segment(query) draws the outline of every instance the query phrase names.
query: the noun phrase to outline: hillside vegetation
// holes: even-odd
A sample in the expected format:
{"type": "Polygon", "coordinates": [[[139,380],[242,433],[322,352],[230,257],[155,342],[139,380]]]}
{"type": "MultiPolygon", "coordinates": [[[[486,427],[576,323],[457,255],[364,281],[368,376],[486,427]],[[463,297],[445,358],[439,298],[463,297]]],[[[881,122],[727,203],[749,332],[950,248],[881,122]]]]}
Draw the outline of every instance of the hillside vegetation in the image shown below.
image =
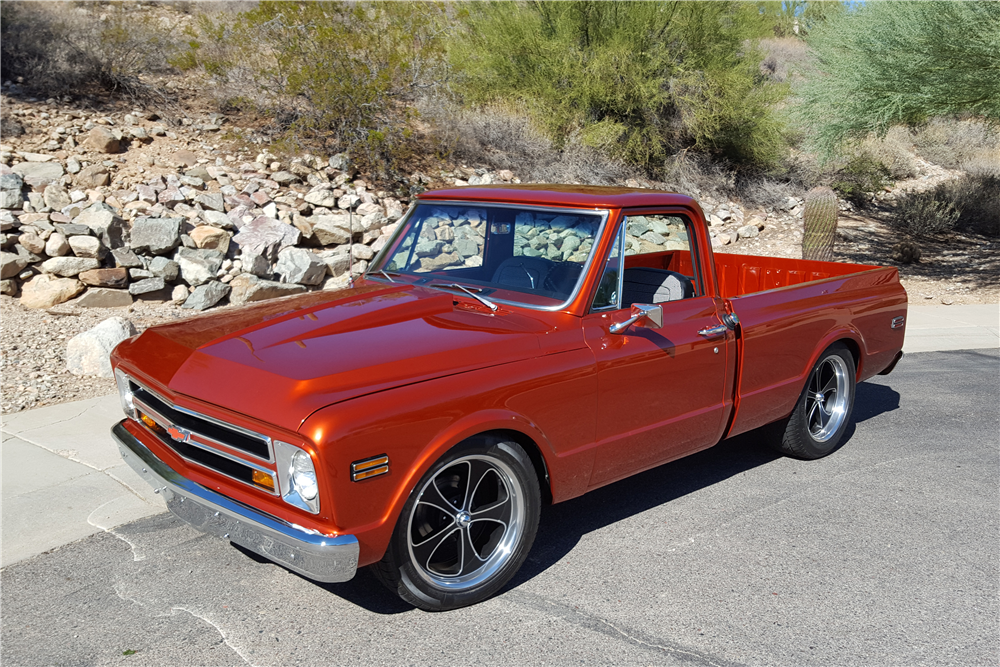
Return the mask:
{"type": "MultiPolygon", "coordinates": [[[[274,152],[348,153],[359,169],[391,186],[435,159],[500,169],[514,167],[528,180],[606,183],[635,178],[677,189],[710,192],[766,208],[817,184],[830,185],[859,209],[893,182],[916,175],[915,158],[965,172],[960,180],[899,200],[895,219],[900,235],[927,236],[958,229],[1000,237],[1000,3],[991,1],[844,3],[799,0],[778,2],[487,2],[467,3],[377,2],[33,3],[14,0],[2,3],[2,78],[39,97],[122,98],[170,117],[178,95],[163,81],[181,75],[198,80],[217,112],[240,118],[255,133],[234,133],[231,139],[249,142],[266,138],[274,152]]],[[[17,131],[5,116],[3,134],[17,131]]]]}

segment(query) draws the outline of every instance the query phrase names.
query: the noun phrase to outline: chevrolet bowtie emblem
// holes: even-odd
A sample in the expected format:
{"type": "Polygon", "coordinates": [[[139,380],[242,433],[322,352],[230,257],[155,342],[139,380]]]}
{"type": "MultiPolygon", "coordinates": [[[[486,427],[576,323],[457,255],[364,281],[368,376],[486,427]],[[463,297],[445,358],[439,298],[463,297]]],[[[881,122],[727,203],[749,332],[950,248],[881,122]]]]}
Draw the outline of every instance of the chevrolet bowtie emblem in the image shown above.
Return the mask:
{"type": "Polygon", "coordinates": [[[189,438],[190,432],[176,425],[171,425],[166,430],[167,434],[173,439],[179,442],[187,442],[189,438]]]}

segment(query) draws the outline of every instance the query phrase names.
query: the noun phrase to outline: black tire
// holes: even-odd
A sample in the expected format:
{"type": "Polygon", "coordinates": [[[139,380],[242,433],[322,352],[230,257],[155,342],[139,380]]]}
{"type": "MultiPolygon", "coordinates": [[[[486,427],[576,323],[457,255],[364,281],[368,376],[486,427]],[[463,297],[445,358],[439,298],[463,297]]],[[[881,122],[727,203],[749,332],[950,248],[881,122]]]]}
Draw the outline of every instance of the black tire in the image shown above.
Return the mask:
{"type": "Polygon", "coordinates": [[[811,460],[827,456],[839,447],[850,422],[854,404],[856,371],[853,357],[848,349],[842,343],[836,343],[824,351],[809,375],[805,386],[791,415],[784,424],[784,430],[775,444],[778,451],[795,458],[811,460]]]}
{"type": "Polygon", "coordinates": [[[401,513],[385,556],[372,568],[377,578],[406,602],[427,611],[443,611],[475,604],[496,594],[513,576],[524,562],[537,531],[541,500],[539,484],[529,457],[519,444],[495,436],[477,436],[453,448],[427,472],[411,493],[401,513]]]}

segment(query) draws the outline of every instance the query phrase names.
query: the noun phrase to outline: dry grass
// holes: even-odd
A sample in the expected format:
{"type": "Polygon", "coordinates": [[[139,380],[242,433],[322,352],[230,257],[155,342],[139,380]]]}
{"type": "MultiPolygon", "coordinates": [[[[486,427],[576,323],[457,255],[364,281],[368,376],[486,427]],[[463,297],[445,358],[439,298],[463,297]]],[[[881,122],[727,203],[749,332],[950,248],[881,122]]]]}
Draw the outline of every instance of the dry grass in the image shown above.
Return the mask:
{"type": "Polygon", "coordinates": [[[777,83],[782,83],[793,81],[801,77],[801,72],[808,66],[809,58],[808,47],[803,40],[793,37],[781,37],[761,40],[760,46],[765,55],[761,63],[761,72],[777,83]]]}
{"type": "Polygon", "coordinates": [[[144,81],[143,75],[170,70],[166,58],[176,44],[173,24],[170,19],[157,18],[145,11],[139,12],[123,3],[22,2],[2,3],[2,62],[3,78],[17,81],[27,90],[44,96],[78,95],[95,88],[130,97],[137,102],[150,101],[165,102],[162,93],[144,81]]]}
{"type": "Polygon", "coordinates": [[[422,119],[431,125],[441,156],[471,165],[513,170],[525,181],[557,183],[604,184],[622,181],[635,175],[633,170],[605,156],[597,150],[570,140],[566,146],[558,148],[535,127],[526,113],[516,107],[496,105],[478,109],[464,109],[435,97],[421,99],[418,106],[422,119]]]}
{"type": "Polygon", "coordinates": [[[1000,169],[1000,129],[977,119],[961,120],[945,118],[937,118],[915,132],[912,142],[919,155],[930,162],[950,169],[981,170],[987,168],[1000,169]]]}

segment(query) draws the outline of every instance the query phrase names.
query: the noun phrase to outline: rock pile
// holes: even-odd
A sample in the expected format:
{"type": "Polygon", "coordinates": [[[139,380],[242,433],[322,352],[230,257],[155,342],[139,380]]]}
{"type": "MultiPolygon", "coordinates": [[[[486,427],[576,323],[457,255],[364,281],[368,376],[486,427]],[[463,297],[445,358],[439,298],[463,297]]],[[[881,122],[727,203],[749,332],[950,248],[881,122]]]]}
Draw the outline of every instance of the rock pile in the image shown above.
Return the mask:
{"type": "MultiPolygon", "coordinates": [[[[194,310],[346,285],[350,274],[359,274],[387,241],[409,200],[372,188],[354,173],[346,156],[304,156],[285,163],[265,150],[257,155],[227,151],[214,141],[227,119],[218,113],[202,119],[183,118],[171,126],[150,111],[107,115],[64,108],[55,100],[21,102],[6,83],[5,113],[25,134],[6,137],[0,148],[0,293],[18,297],[26,308],[47,308],[68,301],[78,307],[119,307],[141,300],[175,303],[194,310]]],[[[713,245],[720,247],[756,238],[765,226],[787,225],[799,215],[800,199],[748,218],[737,204],[705,197],[700,202],[709,218],[713,245]]],[[[426,187],[521,182],[511,171],[463,167],[431,177],[415,173],[407,184],[410,196],[426,187]]],[[[554,246],[564,258],[586,252],[586,239],[539,248],[540,238],[527,239],[530,251],[549,254],[554,246]]],[[[454,226],[455,239],[440,239],[455,246],[456,261],[465,262],[476,238],[461,225],[454,226]]],[[[660,231],[649,229],[628,238],[638,245],[643,234],[668,238],[660,231]]]]}
{"type": "MultiPolygon", "coordinates": [[[[110,182],[110,165],[91,154],[58,159],[51,155],[7,151],[8,163],[0,166],[0,221],[2,225],[2,294],[20,295],[21,303],[29,308],[46,308],[75,298],[74,304],[83,307],[125,306],[137,299],[183,302],[183,307],[202,310],[226,301],[241,303],[314,289],[329,289],[345,285],[350,272],[359,273],[386,242],[403,210],[403,202],[383,192],[371,192],[364,181],[352,180],[344,156],[296,159],[286,166],[265,152],[245,163],[180,154],[173,157],[188,167],[127,186],[110,182]]],[[[123,138],[99,125],[91,129],[82,142],[95,151],[118,151],[123,138]]]]}

